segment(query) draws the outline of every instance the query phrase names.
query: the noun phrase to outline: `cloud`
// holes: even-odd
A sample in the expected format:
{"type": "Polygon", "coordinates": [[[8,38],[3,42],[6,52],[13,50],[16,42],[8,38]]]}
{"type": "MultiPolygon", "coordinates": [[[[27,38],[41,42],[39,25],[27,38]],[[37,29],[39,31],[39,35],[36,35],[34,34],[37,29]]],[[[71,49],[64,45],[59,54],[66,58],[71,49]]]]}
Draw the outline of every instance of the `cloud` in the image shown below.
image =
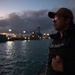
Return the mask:
{"type": "Polygon", "coordinates": [[[75,7],[75,0],[70,0],[71,4],[72,3],[74,9],[75,7]]]}
{"type": "Polygon", "coordinates": [[[40,29],[41,32],[46,30],[47,33],[47,29],[51,29],[49,28],[53,26],[49,25],[51,24],[50,19],[49,19],[47,14],[49,10],[45,9],[46,10],[32,11],[25,11],[22,13],[14,13],[8,14],[8,18],[1,20],[0,21],[0,31],[3,31],[1,32],[6,31],[8,32],[9,27],[11,30],[12,28],[12,32],[15,33],[23,33],[21,32],[26,31],[26,33],[32,33],[34,30],[36,32],[38,30],[37,27],[39,24],[41,31],[40,29]]]}
{"type": "Polygon", "coordinates": [[[75,3],[75,0],[70,0],[74,3],[75,3]]]}
{"type": "Polygon", "coordinates": [[[5,20],[0,20],[0,27],[6,27],[8,24],[9,23],[5,20]]]}
{"type": "MultiPolygon", "coordinates": [[[[0,32],[8,32],[8,29],[12,29],[12,33],[23,33],[21,32],[26,31],[26,33],[32,33],[33,31],[37,32],[38,28],[37,29],[38,24],[40,27],[40,31],[43,33],[50,33],[54,30],[53,27],[51,19],[48,17],[48,14],[49,10],[48,9],[44,9],[44,10],[35,11],[29,10],[31,11],[25,11],[21,13],[14,13],[16,12],[8,14],[8,17],[4,19],[0,20],[0,32]]],[[[55,11],[58,9],[56,8],[55,8],[50,11],[55,11]]],[[[75,12],[75,10],[73,9],[72,10],[74,14],[75,12]]],[[[75,23],[75,18],[74,20],[75,23]]],[[[75,13],[74,16],[75,17],[75,13]]]]}

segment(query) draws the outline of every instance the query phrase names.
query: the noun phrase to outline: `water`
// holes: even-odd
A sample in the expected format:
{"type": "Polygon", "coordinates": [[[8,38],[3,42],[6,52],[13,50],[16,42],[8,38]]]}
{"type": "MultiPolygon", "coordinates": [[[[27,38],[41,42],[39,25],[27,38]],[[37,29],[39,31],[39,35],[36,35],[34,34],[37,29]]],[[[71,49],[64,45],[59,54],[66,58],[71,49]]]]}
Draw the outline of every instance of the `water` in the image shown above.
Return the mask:
{"type": "Polygon", "coordinates": [[[51,40],[33,40],[29,41],[9,41],[5,43],[0,43],[0,75],[37,75],[37,74],[39,70],[45,62],[47,59],[48,52],[48,48],[51,42],[51,40]]]}

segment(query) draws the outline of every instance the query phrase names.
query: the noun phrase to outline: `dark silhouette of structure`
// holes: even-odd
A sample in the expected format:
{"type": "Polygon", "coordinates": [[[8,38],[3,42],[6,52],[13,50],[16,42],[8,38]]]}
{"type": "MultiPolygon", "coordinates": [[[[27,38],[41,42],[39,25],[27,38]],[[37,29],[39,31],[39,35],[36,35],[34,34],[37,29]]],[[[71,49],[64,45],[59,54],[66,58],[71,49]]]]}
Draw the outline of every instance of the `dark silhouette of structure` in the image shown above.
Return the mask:
{"type": "Polygon", "coordinates": [[[40,26],[38,24],[38,31],[37,32],[33,32],[30,37],[31,40],[41,40],[42,38],[42,33],[40,31],[40,26]]]}
{"type": "Polygon", "coordinates": [[[6,42],[7,40],[7,39],[6,35],[4,35],[0,34],[0,42],[6,42]]]}

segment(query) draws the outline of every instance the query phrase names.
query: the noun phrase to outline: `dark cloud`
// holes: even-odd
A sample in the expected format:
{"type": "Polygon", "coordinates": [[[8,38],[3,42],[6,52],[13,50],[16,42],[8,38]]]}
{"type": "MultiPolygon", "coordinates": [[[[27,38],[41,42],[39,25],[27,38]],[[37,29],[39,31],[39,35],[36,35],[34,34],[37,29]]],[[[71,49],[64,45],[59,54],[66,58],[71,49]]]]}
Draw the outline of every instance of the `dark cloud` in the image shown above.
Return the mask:
{"type": "Polygon", "coordinates": [[[5,20],[0,20],[0,27],[6,27],[8,24],[9,23],[5,20]]]}
{"type": "MultiPolygon", "coordinates": [[[[49,29],[51,26],[50,26],[50,19],[49,19],[47,14],[49,10],[39,10],[39,11],[24,11],[24,12],[19,14],[18,13],[12,13],[8,15],[8,18],[3,20],[0,20],[0,26],[2,28],[3,27],[4,29],[2,29],[3,32],[3,30],[6,31],[6,29],[8,30],[10,28],[12,29],[12,32],[14,32],[14,33],[22,33],[25,30],[27,33],[32,33],[33,31],[37,31],[37,27],[39,24],[42,33],[42,31],[49,29]],[[6,29],[5,28],[6,28],[6,29]],[[8,29],[7,28],[8,28],[8,29]]],[[[1,31],[1,30],[0,31],[1,31]]]]}
{"type": "Polygon", "coordinates": [[[69,0],[74,4],[75,4],[75,0],[69,0]]]}
{"type": "Polygon", "coordinates": [[[75,0],[70,0],[71,6],[71,7],[75,9],[75,0]]]}
{"type": "MultiPolygon", "coordinates": [[[[8,14],[8,18],[6,18],[2,20],[0,20],[0,32],[8,32],[9,27],[11,30],[12,28],[12,32],[15,33],[23,33],[21,32],[26,31],[26,33],[32,33],[33,31],[37,32],[37,28],[38,24],[40,27],[40,31],[45,33],[49,33],[53,30],[53,26],[51,20],[50,18],[49,20],[48,14],[49,10],[45,9],[46,10],[32,11],[25,11],[21,13],[14,13],[8,14]]],[[[75,12],[75,10],[73,9],[72,10],[74,14],[75,12]]],[[[53,10],[55,11],[57,8],[55,10],[55,8],[50,11],[54,11],[53,10]]]]}

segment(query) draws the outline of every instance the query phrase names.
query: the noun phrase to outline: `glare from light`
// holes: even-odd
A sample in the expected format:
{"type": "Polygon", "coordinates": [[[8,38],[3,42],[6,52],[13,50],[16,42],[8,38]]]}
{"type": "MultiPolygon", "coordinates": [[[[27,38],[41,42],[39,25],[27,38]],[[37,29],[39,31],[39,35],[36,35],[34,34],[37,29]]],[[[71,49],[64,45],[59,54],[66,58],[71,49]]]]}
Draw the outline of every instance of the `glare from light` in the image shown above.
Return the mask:
{"type": "Polygon", "coordinates": [[[9,29],[9,33],[10,32],[13,30],[9,29]]]}
{"type": "Polygon", "coordinates": [[[26,31],[23,31],[23,33],[26,33],[26,31]]]}

